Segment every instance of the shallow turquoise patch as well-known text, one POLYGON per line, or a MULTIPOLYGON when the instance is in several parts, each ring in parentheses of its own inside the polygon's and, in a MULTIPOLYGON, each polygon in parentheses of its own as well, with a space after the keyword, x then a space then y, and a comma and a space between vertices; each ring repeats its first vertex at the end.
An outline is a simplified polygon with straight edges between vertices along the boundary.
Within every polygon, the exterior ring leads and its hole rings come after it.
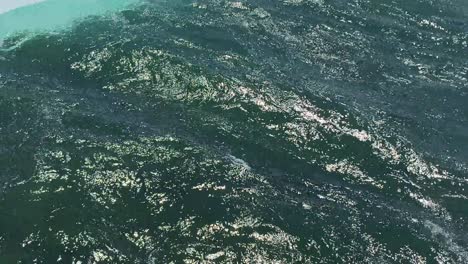
POLYGON ((38 32, 60 30, 67 28, 76 20, 82 18, 92 15, 99 15, 120 10, 131 4, 138 2, 138 0, 82 0, 78 1, 72 0, 48 0, 16 9, 0 15, 0 40, 10 35, 21 32, 38 32))

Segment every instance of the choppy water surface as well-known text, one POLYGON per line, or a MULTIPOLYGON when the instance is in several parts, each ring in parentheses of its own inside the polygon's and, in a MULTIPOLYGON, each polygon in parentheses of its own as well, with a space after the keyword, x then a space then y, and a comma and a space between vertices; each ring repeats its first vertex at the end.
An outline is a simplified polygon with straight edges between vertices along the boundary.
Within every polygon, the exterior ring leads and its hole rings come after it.
POLYGON ((242 1, 206 0, 152 0, 80 18, 71 27, 11 33, 1 41, 0 64, 0 263, 468 263, 468 2, 461 0, 380 1, 376 0, 258 0, 242 1))

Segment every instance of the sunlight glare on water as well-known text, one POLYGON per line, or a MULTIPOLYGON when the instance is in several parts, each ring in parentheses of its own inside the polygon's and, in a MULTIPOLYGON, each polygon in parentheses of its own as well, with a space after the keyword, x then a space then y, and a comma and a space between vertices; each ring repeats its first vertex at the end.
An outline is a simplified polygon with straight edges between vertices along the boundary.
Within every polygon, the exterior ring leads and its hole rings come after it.
POLYGON ((2 13, 0 19, 0 103, 0 263, 103 263, 121 264, 182 263, 440 263, 468 263, 468 72, 467 0, 397 0, 387 1, 361 0, 50 0, 32 4, 0 0, 2 13))

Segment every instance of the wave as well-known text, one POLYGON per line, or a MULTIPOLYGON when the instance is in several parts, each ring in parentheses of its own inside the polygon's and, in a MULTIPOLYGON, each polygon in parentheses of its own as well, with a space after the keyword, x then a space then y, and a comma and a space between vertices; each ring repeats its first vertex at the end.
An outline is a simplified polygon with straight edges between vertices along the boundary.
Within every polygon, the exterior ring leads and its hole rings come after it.
POLYGON ((34 33, 48 31, 55 31, 64 29, 73 24, 73 22, 79 19, 95 15, 101 15, 110 12, 115 12, 139 1, 137 0, 115 0, 111 1, 95 0, 83 0, 79 1, 67 0, 49 0, 45 1, 39 0, 26 0, 28 1, 7 2, 0 5, 0 40, 12 35, 25 32, 34 33))
POLYGON ((319 1, 285 1, 280 9, 266 2, 252 0, 248 3, 205 0, 193 5, 174 0, 159 1, 103 16, 90 17, 59 33, 34 35, 25 41, 12 37, 5 40, 5 47, 17 47, 0 54, 0 129, 4 137, 0 137, 0 176, 0 211, 0 262, 30 262, 38 255, 38 263, 68 262, 153 263, 160 262, 295 263, 466 263, 468 259, 466 231, 468 168, 463 150, 448 152, 425 147, 428 141, 433 148, 439 136, 444 138, 442 146, 451 151, 450 140, 463 143, 464 119, 466 96, 461 92, 466 86, 465 60, 458 59, 466 47, 467 35, 459 30, 462 26, 455 21, 414 16, 407 5, 382 5, 389 17, 375 18, 374 6, 342 7, 319 1), (427 54, 450 61, 450 67, 427 59, 427 54), (449 42, 442 50, 433 30, 449 42), (451 116, 445 105, 461 110, 451 116), (334 19, 345 14, 348 20, 334 19), (438 105, 442 93, 445 101, 438 105), (442 125, 435 132, 434 124, 442 125))
POLYGON ((12 10, 29 5, 35 4, 45 0, 15 0, 13 1, 6 1, 0 2, 0 14, 5 13, 12 10))

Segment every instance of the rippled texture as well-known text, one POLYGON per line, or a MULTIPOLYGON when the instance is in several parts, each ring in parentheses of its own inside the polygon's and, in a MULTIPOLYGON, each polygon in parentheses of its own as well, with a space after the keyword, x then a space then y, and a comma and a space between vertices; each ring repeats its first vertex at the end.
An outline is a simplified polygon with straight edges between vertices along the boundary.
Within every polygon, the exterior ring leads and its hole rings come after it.
POLYGON ((33 35, 18 34, 5 40, 0 55, 0 249, 0 263, 410 263, 468 263, 468 93, 468 23, 468 4, 464 1, 342 1, 338 0, 164 1, 150 1, 107 16, 92 16, 78 22, 69 30, 33 35))

